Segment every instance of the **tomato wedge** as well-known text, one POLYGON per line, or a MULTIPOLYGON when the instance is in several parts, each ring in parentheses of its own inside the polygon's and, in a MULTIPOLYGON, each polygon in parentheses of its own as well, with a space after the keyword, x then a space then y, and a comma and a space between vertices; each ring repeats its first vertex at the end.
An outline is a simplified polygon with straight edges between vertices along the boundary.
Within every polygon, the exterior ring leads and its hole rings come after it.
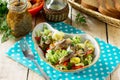
POLYGON ((40 41, 40 37, 35 37, 36 42, 37 41, 40 41))
POLYGON ((62 65, 67 66, 68 65, 68 61, 66 61, 62 63, 64 64, 62 65))
POLYGON ((91 50, 88 50, 86 53, 86 55, 90 54, 94 51, 91 50))
POLYGON ((73 66, 72 69, 79 69, 85 67, 83 66, 73 66))

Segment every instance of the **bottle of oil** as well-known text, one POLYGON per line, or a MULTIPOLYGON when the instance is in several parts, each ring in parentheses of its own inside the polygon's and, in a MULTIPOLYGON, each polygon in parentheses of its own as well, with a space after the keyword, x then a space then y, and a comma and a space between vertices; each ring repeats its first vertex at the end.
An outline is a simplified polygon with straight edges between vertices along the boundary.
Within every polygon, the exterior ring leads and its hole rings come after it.
POLYGON ((7 21, 8 25, 11 29, 12 30, 12 34, 17 37, 23 36, 29 32, 31 31, 32 27, 32 18, 31 14, 27 11, 27 0, 19 0, 21 1, 15 0, 9 0, 8 7, 9 11, 7 15, 7 21))
POLYGON ((67 2, 67 0, 46 0, 44 5, 44 9, 45 17, 47 20, 57 22, 58 21, 62 21, 66 19, 68 17, 69 9, 67 2))

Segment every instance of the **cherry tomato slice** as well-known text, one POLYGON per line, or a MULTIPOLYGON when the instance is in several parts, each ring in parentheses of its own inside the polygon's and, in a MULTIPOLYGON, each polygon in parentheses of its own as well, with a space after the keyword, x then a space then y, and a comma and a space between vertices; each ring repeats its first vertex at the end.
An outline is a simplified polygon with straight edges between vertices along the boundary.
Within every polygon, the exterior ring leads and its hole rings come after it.
POLYGON ((73 66, 72 69, 76 69, 83 68, 83 66, 73 66))

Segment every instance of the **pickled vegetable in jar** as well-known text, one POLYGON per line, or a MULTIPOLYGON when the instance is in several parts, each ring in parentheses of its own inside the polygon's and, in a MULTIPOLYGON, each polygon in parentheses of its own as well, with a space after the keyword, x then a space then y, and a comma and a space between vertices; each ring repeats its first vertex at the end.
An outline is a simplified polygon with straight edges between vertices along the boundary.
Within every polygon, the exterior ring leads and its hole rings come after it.
POLYGON ((17 37, 23 36, 32 30, 32 18, 31 14, 27 11, 27 1, 25 0, 20 0, 20 2, 17 0, 10 0, 9 4, 8 2, 8 7, 9 11, 7 15, 7 21, 8 25, 11 29, 12 30, 12 34, 17 37))

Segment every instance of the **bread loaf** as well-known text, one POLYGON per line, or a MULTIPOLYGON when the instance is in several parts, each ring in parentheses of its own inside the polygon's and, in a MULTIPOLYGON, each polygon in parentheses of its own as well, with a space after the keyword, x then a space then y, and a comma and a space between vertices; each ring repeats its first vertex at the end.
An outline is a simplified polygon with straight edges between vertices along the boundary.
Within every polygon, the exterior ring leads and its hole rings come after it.
POLYGON ((96 10, 97 12, 98 8, 98 4, 97 0, 89 0, 91 1, 87 0, 81 0, 81 5, 89 9, 96 10))
POLYGON ((119 11, 120 11, 120 0, 113 0, 115 4, 116 9, 119 11))
POLYGON ((120 13, 115 7, 115 4, 113 0, 105 0, 105 5, 108 11, 109 10, 111 12, 116 14, 119 15, 120 13))
POLYGON ((120 18, 118 15, 113 13, 106 9, 105 2, 105 0, 98 0, 99 5, 98 10, 99 12, 105 15, 110 16, 116 18, 120 18))

